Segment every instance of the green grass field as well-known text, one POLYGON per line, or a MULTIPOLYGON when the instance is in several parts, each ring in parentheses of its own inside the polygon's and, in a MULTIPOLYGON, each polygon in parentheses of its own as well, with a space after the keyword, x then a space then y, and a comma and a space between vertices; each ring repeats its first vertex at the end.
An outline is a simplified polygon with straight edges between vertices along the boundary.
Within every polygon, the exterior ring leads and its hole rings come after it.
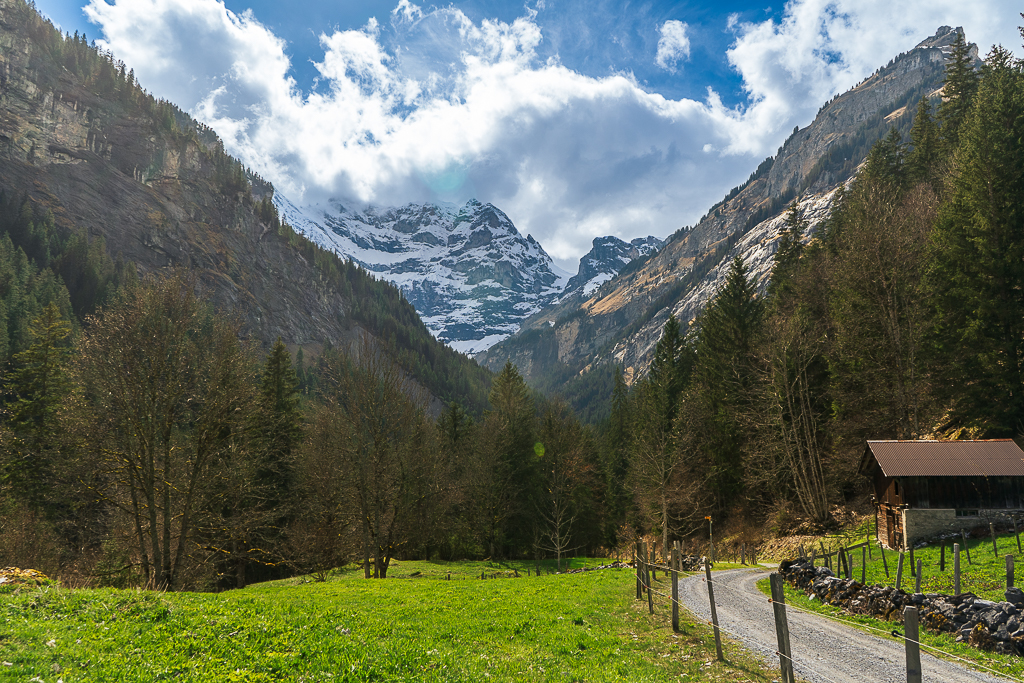
POLYGON ((393 566, 387 581, 364 580, 358 571, 339 571, 324 583, 290 579, 217 594, 161 593, 133 590, 70 590, 47 587, 0 595, 0 680, 35 681, 281 681, 771 681, 773 675, 737 646, 728 647, 726 664, 714 663, 714 647, 708 627, 685 619, 679 634, 671 633, 668 609, 662 602, 653 617, 647 614, 646 601, 635 601, 635 577, 629 569, 486 580, 477 577, 524 571, 529 564, 403 562, 393 566))
MULTIPOLYGON (((969 563, 962 538, 954 539, 961 547, 961 591, 974 593, 984 598, 998 601, 1004 599, 1003 593, 1006 587, 1006 568, 1005 555, 1012 554, 1019 565, 1015 570, 1022 580, 1016 584, 1024 586, 1024 556, 1018 550, 1015 536, 1011 533, 997 536, 998 556, 994 555, 991 537, 967 539, 971 559, 969 563)), ((938 543, 930 543, 927 547, 914 549, 914 561, 922 560, 922 576, 921 591, 927 593, 953 593, 953 570, 952 541, 945 541, 946 547, 944 569, 940 569, 940 547, 938 543)), ((885 551, 885 564, 882 559, 882 552, 876 545, 871 548, 871 559, 867 563, 867 584, 895 585, 899 554, 891 551, 885 551), (885 570, 888 566, 888 577, 885 570)), ((915 578, 911 575, 910 554, 906 553, 901 587, 908 592, 915 591, 915 578)), ((852 552, 854 564, 853 577, 861 580, 862 550, 858 549, 852 552)), ((853 537, 858 541, 863 540, 864 534, 853 537)), ((829 550, 838 547, 838 541, 829 550)))

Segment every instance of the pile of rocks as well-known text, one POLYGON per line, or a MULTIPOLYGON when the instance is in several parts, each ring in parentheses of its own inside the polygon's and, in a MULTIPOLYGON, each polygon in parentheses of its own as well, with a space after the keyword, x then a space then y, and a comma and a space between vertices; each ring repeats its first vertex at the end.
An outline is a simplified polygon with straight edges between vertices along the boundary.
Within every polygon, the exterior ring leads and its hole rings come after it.
POLYGON ((966 642, 977 648, 1007 654, 1024 655, 1024 618, 1021 611, 1024 606, 1024 591, 1018 588, 1007 589, 1005 602, 995 602, 982 599, 971 593, 963 593, 957 596, 938 594, 914 594, 889 586, 863 584, 856 580, 837 578, 827 567, 812 567, 807 559, 800 559, 781 562, 779 572, 787 582, 824 603, 843 608, 851 613, 869 615, 887 620, 902 621, 904 606, 918 607, 921 624, 936 632, 955 633, 957 642, 966 642))

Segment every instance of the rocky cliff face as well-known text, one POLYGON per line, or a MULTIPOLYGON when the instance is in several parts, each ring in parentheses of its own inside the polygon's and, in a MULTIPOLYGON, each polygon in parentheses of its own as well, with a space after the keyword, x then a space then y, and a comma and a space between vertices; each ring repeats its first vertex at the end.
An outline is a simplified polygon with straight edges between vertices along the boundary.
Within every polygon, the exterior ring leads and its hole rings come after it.
POLYGON ((569 300, 543 310, 524 322, 522 332, 477 357, 480 362, 495 369, 511 359, 530 380, 550 372, 572 370, 581 375, 602 363, 622 364, 628 382, 645 373, 667 317, 673 313, 685 327, 716 293, 733 255, 743 257, 760 287, 766 286, 786 207, 796 199, 811 223, 810 233, 828 216, 835 190, 852 176, 874 142, 895 126, 904 133, 909 132, 915 106, 922 96, 937 95, 941 87, 946 57, 955 36, 954 30, 943 26, 935 35, 889 63, 854 88, 825 104, 809 127, 796 130, 773 157, 766 159, 746 182, 713 207, 695 227, 674 234, 660 251, 638 268, 628 268, 582 300, 569 300))
POLYGON ((501 209, 473 200, 461 207, 433 204, 353 210, 337 202, 299 207, 280 195, 274 199, 282 216, 310 240, 356 262, 379 277, 397 285, 438 339, 465 353, 479 353, 517 332, 523 321, 556 301, 579 300, 615 275, 634 259, 648 256, 663 244, 656 237, 638 238, 629 243, 614 237, 595 238, 593 249, 581 259, 579 273, 573 277, 558 268, 532 236, 523 237, 501 209))
POLYGON ((397 285, 436 337, 463 352, 480 352, 517 331, 522 321, 560 296, 569 275, 557 268, 542 247, 531 236, 523 237, 504 213, 492 205, 472 200, 461 207, 428 204, 386 209, 372 207, 359 211, 349 209, 336 202, 299 208, 280 196, 275 200, 283 217, 300 232, 323 247, 352 259, 379 277, 397 285))
POLYGON ((635 260, 648 257, 662 247, 664 242, 656 237, 636 238, 629 243, 613 236, 595 238, 590 251, 581 258, 578 273, 568 281, 559 299, 559 303, 566 303, 572 298, 590 297, 601 285, 610 280, 626 266, 635 260))
MULTIPOLYGON (((245 335, 270 344, 279 336, 288 344, 317 354, 322 344, 345 345, 365 332, 378 337, 382 332, 353 318, 353 277, 360 274, 319 251, 285 227, 278 229, 259 200, 274 193, 271 185, 245 176, 239 163, 226 155, 216 136, 168 103, 154 101, 137 86, 116 80, 116 66, 83 43, 64 38, 22 0, 0 0, 0 188, 10 196, 27 195, 34 205, 52 212, 57 227, 103 237, 111 254, 133 262, 142 274, 177 266, 196 268, 211 301, 241 318, 245 335), (88 68, 70 58, 87 60, 88 68)), ((425 344, 435 356, 452 353, 435 342, 396 292, 361 275, 358 284, 366 296, 391 297, 400 309, 395 315, 407 323, 420 354, 425 344)))

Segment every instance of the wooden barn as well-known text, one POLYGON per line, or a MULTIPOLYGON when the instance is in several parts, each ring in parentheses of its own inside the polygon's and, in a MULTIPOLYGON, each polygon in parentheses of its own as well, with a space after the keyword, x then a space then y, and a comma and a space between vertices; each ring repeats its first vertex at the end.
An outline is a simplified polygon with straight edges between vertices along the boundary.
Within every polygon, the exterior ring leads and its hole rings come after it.
POLYGON ((1024 452, 1010 439, 964 441, 868 441, 859 471, 872 480, 878 539, 886 547, 905 551, 915 540, 1009 518, 1013 514, 1024 511, 1024 452))

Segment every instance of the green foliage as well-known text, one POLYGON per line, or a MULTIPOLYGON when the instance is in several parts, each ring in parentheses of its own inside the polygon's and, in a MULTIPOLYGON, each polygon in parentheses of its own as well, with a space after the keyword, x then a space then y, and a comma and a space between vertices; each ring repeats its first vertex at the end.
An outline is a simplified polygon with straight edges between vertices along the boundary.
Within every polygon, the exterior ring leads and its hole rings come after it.
POLYGON ((941 138, 948 152, 953 152, 959 147, 961 130, 973 105, 973 100, 978 87, 978 76, 969 53, 969 47, 963 33, 958 30, 948 61, 946 69, 943 90, 943 98, 938 110, 941 138))
MULTIPOLYGON (((933 341, 937 356, 933 363, 941 379, 940 394, 953 402, 950 428, 967 427, 987 436, 1012 436, 1024 433, 1024 279, 1024 145, 1024 76, 1019 65, 1006 50, 995 48, 987 58, 971 109, 964 115, 948 201, 943 206, 933 236, 928 285, 933 305, 933 341)), ((942 126, 954 126, 951 112, 942 126)))

